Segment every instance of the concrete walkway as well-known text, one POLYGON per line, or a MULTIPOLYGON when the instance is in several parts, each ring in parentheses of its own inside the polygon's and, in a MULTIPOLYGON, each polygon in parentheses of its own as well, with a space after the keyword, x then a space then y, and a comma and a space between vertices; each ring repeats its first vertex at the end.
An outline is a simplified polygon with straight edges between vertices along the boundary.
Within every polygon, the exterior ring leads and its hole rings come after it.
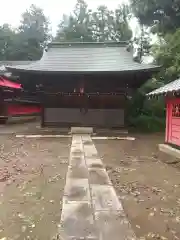
POLYGON ((121 204, 118 199, 110 180, 101 160, 98 156, 96 148, 92 141, 90 135, 73 135, 68 169, 65 189, 64 191, 63 206, 61 218, 61 222, 59 232, 59 238, 63 240, 132 240, 136 238, 126 217, 121 204))

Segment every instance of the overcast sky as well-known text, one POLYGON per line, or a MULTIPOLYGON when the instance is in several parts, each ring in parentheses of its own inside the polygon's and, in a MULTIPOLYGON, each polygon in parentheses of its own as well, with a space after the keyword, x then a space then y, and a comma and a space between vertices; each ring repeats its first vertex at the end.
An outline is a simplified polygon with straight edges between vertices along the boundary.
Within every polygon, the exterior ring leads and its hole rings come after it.
MULTIPOLYGON (((67 14, 72 11, 73 8, 76 2, 76 0, 0 0, 1 9, 0 20, 0 26, 4 23, 8 23, 14 27, 18 26, 21 18, 21 14, 27 9, 28 9, 31 4, 34 4, 43 9, 45 14, 49 19, 51 23, 53 35, 55 33, 58 25, 60 21, 63 14, 67 14)), ((99 5, 106 5, 108 8, 113 9, 123 2, 128 2, 128 0, 86 0, 90 8, 94 9, 95 8, 99 5)))

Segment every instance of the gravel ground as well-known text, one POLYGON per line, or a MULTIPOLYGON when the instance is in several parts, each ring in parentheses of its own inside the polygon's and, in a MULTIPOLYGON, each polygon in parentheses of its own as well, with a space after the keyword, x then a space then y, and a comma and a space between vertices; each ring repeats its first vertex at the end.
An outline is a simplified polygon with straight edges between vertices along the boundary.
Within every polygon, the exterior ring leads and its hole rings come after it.
POLYGON ((163 162, 158 156, 157 143, 163 143, 163 136, 159 135, 151 135, 147 136, 143 135, 137 137, 136 141, 95 141, 96 146, 99 153, 102 158, 111 179, 118 195, 121 201, 134 230, 138 238, 142 240, 147 239, 177 240, 180 239, 180 178, 178 166, 169 165, 163 162))
POLYGON ((7 240, 20 240, 31 239, 35 240, 39 239, 47 240, 51 239, 57 232, 58 225, 60 221, 61 209, 61 203, 65 181, 65 177, 67 170, 69 151, 71 139, 32 139, 16 138, 11 135, 1 135, 0 138, 0 239, 7 240))
MULTIPOLYGON (((0 240, 49 240, 56 235, 61 213, 61 203, 67 169, 71 138, 62 139, 56 138, 29 139, 17 138, 10 133, 28 134, 41 133, 47 133, 39 128, 39 123, 26 123, 26 124, 10 126, 0 127, 0 236, 0 240)), ((94 141, 99 153, 102 158, 114 186, 121 201, 138 239, 143 240, 147 239, 176 240, 180 239, 180 179, 179 174, 180 168, 180 164, 173 165, 164 163, 158 156, 157 143, 163 143, 163 136, 159 135, 138 135, 136 141, 110 140, 106 140, 94 141)))

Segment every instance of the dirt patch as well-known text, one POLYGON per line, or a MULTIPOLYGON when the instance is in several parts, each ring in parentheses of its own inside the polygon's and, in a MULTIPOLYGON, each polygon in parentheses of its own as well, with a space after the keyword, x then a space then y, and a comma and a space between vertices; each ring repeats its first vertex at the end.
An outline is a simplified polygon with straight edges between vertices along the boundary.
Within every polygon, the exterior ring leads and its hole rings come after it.
POLYGON ((49 240, 57 233, 58 225, 60 221, 61 209, 61 205, 68 163, 70 143, 72 139, 32 139, 16 138, 12 136, 5 135, 0 137, 0 216, 0 239, 11 239, 15 240, 34 239, 32 240, 38 239, 49 240))
POLYGON ((158 239, 167 240, 165 239, 173 240, 180 239, 180 181, 179 168, 172 167, 172 166, 162 162, 158 157, 158 151, 157 144, 163 143, 163 136, 159 135, 151 135, 147 136, 135 136, 138 138, 134 141, 114 141, 116 140, 108 141, 95 141, 97 149, 102 158, 111 179, 118 195, 120 200, 121 200, 126 213, 138 238, 142 240, 145 239, 158 239))

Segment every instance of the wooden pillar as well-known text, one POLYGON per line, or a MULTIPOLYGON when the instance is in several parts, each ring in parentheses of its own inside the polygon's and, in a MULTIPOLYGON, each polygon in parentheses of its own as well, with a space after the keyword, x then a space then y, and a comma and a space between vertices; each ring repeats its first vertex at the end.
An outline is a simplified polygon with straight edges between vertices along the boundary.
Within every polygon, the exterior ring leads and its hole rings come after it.
POLYGON ((169 141, 169 135, 171 134, 170 131, 170 121, 171 119, 170 118, 172 114, 171 111, 172 110, 171 107, 171 103, 167 98, 166 101, 166 127, 165 142, 168 143, 169 141))
POLYGON ((45 118, 44 120, 45 109, 43 105, 41 108, 41 127, 45 127, 45 118))
POLYGON ((47 96, 45 96, 44 89, 42 90, 44 91, 39 91, 38 96, 38 97, 40 101, 41 112, 40 117, 41 115, 41 127, 45 127, 45 115, 44 117, 45 111, 45 100, 47 96))

